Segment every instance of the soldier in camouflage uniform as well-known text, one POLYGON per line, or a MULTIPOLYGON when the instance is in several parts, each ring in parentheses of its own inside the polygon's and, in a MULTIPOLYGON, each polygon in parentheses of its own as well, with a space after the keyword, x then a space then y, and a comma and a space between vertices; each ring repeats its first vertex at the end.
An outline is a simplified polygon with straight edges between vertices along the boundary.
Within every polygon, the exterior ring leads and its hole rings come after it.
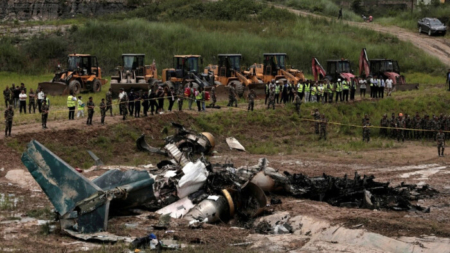
POLYGON ((10 104, 11 96, 11 91, 7 85, 5 89, 3 92, 4 97, 5 101, 5 108, 8 108, 8 104, 10 104))
POLYGON ((105 115, 108 110, 110 111, 110 116, 113 116, 112 111, 112 96, 111 87, 106 94, 106 108, 105 115))
POLYGON ((406 140, 407 138, 407 141, 410 137, 411 120, 410 116, 408 115, 410 114, 405 113, 404 119, 405 121, 405 126, 406 130, 404 130, 404 136, 406 140))
MULTIPOLYGON (((437 118, 439 117, 435 116, 433 125, 434 129, 433 127, 434 133, 433 131, 434 135, 434 138, 436 138, 436 137, 438 133, 440 129, 441 131, 441 121, 437 118)), ((437 139, 433 139, 435 140, 437 139)))
POLYGON ((387 131, 387 127, 389 127, 389 120, 387 118, 387 114, 384 114, 382 119, 380 121, 380 127, 381 125, 380 131, 380 135, 384 137, 387 137, 388 136, 387 131))
POLYGON ((319 139, 320 141, 323 137, 325 141, 326 139, 327 141, 327 120, 324 114, 322 114, 320 120, 320 132, 319 139))
POLYGON ((42 101, 41 112, 42 128, 45 129, 47 129, 46 123, 47 123, 49 107, 46 102, 46 100, 44 100, 42 101))
POLYGON ((297 91, 294 91, 294 97, 293 102, 296 108, 296 111, 300 117, 300 115, 301 99, 297 91))
POLYGON ((391 119, 389 120, 390 134, 391 138, 395 139, 396 137, 397 132, 396 129, 396 121, 397 121, 395 117, 395 115, 393 112, 391 115, 391 119))
POLYGON ((315 109, 311 114, 313 116, 314 120, 315 130, 315 134, 319 134, 319 130, 320 120, 321 119, 320 114, 318 110, 319 109, 315 109))
MULTIPOLYGON (((362 120, 362 126, 364 127, 366 123, 369 119, 368 115, 366 114, 365 114, 363 119, 362 120)), ((364 138, 364 130, 363 132, 363 140, 364 138)))
POLYGON ((7 109, 6 109, 4 113, 5 121, 5 137, 8 136, 8 132, 10 137, 11 136, 12 124, 14 115, 14 111, 12 105, 10 104, 7 109))
POLYGON ((424 138, 428 138, 428 132, 426 131, 427 129, 429 119, 429 115, 425 114, 422 120, 422 137, 424 138))
POLYGON ((36 105, 36 95, 32 88, 30 88, 29 96, 28 94, 29 100, 28 108, 30 115, 31 113, 31 108, 33 108, 33 113, 35 113, 36 105))
POLYGON ((268 102, 269 100, 267 109, 269 109, 272 104, 274 111, 275 109, 275 94, 274 87, 271 87, 269 91, 268 102))
POLYGON ((214 84, 211 89, 211 97, 212 103, 210 105, 211 108, 214 108, 217 101, 216 92, 216 85, 214 84))
POLYGON ((233 83, 232 83, 229 88, 229 102, 227 106, 233 106, 234 103, 235 107, 237 107, 237 96, 235 88, 235 84, 233 83))
POLYGON ((436 117, 434 114, 431 119, 428 122, 427 130, 429 130, 428 133, 430 139, 434 139, 436 134, 438 134, 434 132, 436 127, 437 121, 436 122, 436 117))
POLYGON ((85 124, 89 125, 92 125, 92 121, 94 112, 95 105, 93 101, 92 97, 89 97, 89 100, 87 104, 88 112, 87 123, 85 124))
POLYGON ((444 156, 445 144, 445 135, 442 131, 442 129, 440 129, 436 136, 437 145, 438 151, 438 156, 444 156))
POLYGON ((400 141, 400 138, 404 143, 405 136, 404 132, 405 132, 404 128, 406 127, 406 122, 404 118, 402 113, 399 113, 399 117, 397 119, 396 124, 397 136, 397 140, 400 141))
POLYGON ((101 103, 100 104, 101 120, 101 124, 104 125, 105 118, 107 107, 106 102, 105 104, 105 99, 102 99, 101 103))
POLYGON ((415 130, 414 131, 414 138, 417 139, 421 138, 421 130, 422 120, 418 112, 416 112, 416 116, 413 119, 413 123, 412 123, 415 130))
POLYGON ((256 95, 253 89, 250 89, 248 95, 247 94, 248 102, 248 111, 253 111, 254 107, 254 100, 256 97, 256 95))
POLYGON ((370 120, 368 119, 364 122, 363 131, 363 141, 365 141, 369 142, 370 140, 370 125, 371 127, 370 120))

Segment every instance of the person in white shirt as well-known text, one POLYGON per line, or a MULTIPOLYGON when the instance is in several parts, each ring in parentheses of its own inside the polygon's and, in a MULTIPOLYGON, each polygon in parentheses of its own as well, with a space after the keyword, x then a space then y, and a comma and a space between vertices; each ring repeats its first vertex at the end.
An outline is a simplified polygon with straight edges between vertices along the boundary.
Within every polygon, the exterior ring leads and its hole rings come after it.
POLYGON ((81 117, 79 116, 84 117, 84 109, 85 105, 81 99, 83 98, 80 96, 78 96, 78 103, 77 118, 81 117))
POLYGON ((23 110, 26 115, 26 107, 27 93, 26 95, 25 90, 22 90, 20 94, 19 95, 20 109, 20 113, 22 113, 22 108, 23 110))
POLYGON ((391 95, 393 80, 389 78, 386 80, 387 96, 391 96, 391 95))
POLYGON ((360 89, 360 95, 361 99, 363 97, 365 98, 366 91, 366 87, 367 81, 363 78, 362 77, 359 81, 360 89))
POLYGON ((380 94, 380 97, 383 98, 384 98, 385 82, 384 78, 381 78, 381 79, 380 83, 381 81, 380 92, 379 90, 380 94))
POLYGON ((42 103, 42 102, 44 99, 44 94, 45 96, 43 89, 41 88, 39 88, 38 97, 38 101, 37 99, 39 113, 42 113, 41 109, 42 103))

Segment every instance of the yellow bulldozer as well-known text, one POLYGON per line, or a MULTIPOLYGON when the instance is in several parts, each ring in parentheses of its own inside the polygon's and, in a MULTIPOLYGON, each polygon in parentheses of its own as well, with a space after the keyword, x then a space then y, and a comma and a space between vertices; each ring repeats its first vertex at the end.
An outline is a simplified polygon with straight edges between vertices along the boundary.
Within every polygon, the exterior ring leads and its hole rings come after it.
POLYGON ((140 90, 148 90, 149 86, 159 82, 157 74, 157 70, 155 62, 153 61, 152 65, 145 65, 145 54, 122 54, 122 65, 116 68, 118 76, 111 76, 111 85, 112 93, 113 97, 118 97, 121 87, 128 93, 131 89, 140 90))
POLYGON ((205 88, 210 86, 211 84, 207 82, 204 76, 202 74, 199 78, 200 71, 199 73, 200 68, 199 63, 202 63, 202 59, 200 55, 175 55, 173 59, 173 68, 163 69, 162 75, 162 79, 163 85, 169 87, 173 87, 177 90, 181 85, 183 86, 192 84, 194 88, 199 89, 197 88, 201 87, 205 88))
POLYGON ((214 83, 217 87, 216 89, 216 93, 218 97, 224 97, 227 93, 225 90, 229 85, 234 84, 239 97, 242 97, 244 93, 246 87, 252 84, 252 80, 247 79, 241 72, 241 68, 240 63, 241 63, 242 55, 240 54, 218 54, 218 64, 214 65, 210 64, 204 70, 204 77, 210 84, 214 83))
POLYGON ((283 81, 288 80, 291 84, 295 85, 306 80, 305 79, 303 72, 299 70, 290 68, 291 67, 287 65, 286 61, 288 58, 286 53, 263 53, 263 64, 256 64, 251 65, 248 71, 244 71, 244 75, 249 79, 252 80, 252 84, 256 85, 259 84, 265 84, 269 82, 274 79, 283 81))
POLYGON ((108 80, 102 78, 101 68, 98 65, 97 57, 86 54, 68 54, 67 70, 58 70, 55 74, 54 78, 49 82, 42 82, 37 85, 44 90, 45 94, 54 95, 67 95, 72 91, 74 95, 75 95, 81 92, 100 92, 102 86, 106 84, 108 80))

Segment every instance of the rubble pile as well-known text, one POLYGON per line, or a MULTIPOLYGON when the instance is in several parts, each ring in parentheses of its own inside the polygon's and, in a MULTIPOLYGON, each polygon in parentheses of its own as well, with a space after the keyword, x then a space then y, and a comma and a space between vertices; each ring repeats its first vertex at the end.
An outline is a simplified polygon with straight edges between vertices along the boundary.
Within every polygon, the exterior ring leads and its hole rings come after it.
MULTIPOLYGON (((153 148, 146 143, 144 137, 139 138, 137 145, 139 149, 168 156, 172 160, 164 160, 158 164, 158 168, 146 169, 139 168, 126 170, 114 169, 91 181, 62 160, 37 141, 31 141, 21 159, 44 191, 59 214, 62 228, 81 233, 93 233, 107 230, 107 223, 109 216, 131 208, 144 207, 157 213, 163 217, 188 220, 190 227, 194 228, 206 223, 227 222, 232 219, 251 220, 263 213, 268 203, 265 193, 288 195, 299 198, 326 202, 333 206, 404 211, 408 210, 430 212, 430 208, 424 208, 409 202, 432 196, 438 192, 426 185, 421 187, 403 184, 392 188, 388 183, 376 182, 374 176, 361 176, 356 172, 352 180, 346 176, 340 178, 324 174, 319 177, 311 177, 301 174, 280 173, 277 169, 270 167, 268 159, 262 158, 253 166, 235 167, 232 163, 222 164, 212 164, 202 155, 211 153, 214 147, 214 137, 208 133, 197 133, 180 125, 172 124, 177 130, 177 135, 166 137, 166 144, 163 149, 153 148)), ((262 233, 290 233, 291 229, 289 225, 271 226, 262 222, 256 229, 262 233)), ((270 203, 282 203, 275 196, 270 203)))

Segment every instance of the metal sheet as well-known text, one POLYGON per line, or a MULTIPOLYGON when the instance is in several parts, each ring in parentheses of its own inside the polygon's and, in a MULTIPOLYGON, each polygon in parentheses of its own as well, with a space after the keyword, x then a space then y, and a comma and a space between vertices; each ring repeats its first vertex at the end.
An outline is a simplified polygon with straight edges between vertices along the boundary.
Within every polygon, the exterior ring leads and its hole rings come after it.
POLYGON ((226 141, 230 149, 233 149, 241 151, 246 151, 244 147, 233 137, 228 137, 227 139, 226 137, 226 141))
POLYGON ((156 213, 164 215, 169 213, 172 218, 177 218, 177 219, 181 218, 185 215, 195 206, 191 200, 187 197, 185 197, 163 208, 156 211, 156 213))
POLYGON ((196 191, 200 189, 205 183, 209 174, 204 163, 199 160, 195 163, 190 162, 182 168, 184 175, 179 181, 177 187, 177 193, 179 198, 183 198, 196 191))
POLYGON ((168 144, 164 147, 167 152, 169 155, 171 157, 179 164, 184 167, 185 165, 189 163, 189 161, 184 155, 178 148, 175 144, 170 144, 172 143, 168 144))

